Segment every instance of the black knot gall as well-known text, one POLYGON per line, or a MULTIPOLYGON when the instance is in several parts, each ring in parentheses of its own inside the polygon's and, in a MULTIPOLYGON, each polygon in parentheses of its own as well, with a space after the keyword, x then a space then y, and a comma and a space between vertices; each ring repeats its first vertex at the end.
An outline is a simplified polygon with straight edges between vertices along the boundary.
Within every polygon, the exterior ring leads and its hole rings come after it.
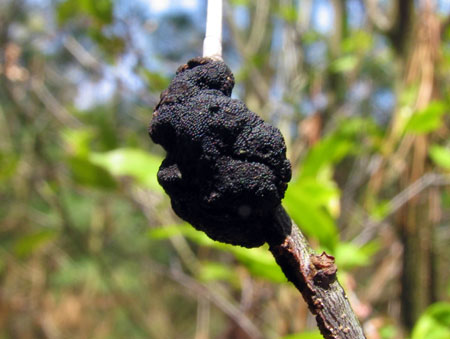
POLYGON ((177 215, 189 222, 196 228, 203 231, 214 240, 247 247, 257 247, 265 242, 266 227, 270 227, 271 218, 275 210, 280 204, 291 176, 291 168, 286 156, 286 146, 279 130, 267 124, 240 101, 231 98, 231 92, 234 86, 234 77, 225 63, 207 58, 195 58, 179 68, 168 88, 161 95, 160 101, 156 107, 149 128, 150 137, 167 151, 167 155, 158 172, 158 181, 170 197, 173 208, 177 215))

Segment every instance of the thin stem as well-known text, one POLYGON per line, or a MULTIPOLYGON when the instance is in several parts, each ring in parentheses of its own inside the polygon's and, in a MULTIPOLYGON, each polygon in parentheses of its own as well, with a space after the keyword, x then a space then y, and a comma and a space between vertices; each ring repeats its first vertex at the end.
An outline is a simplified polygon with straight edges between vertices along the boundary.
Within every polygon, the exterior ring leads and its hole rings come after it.
POLYGON ((223 7, 222 0, 208 0, 207 13, 206 32, 203 47, 203 56, 212 58, 222 60, 222 9, 223 7))

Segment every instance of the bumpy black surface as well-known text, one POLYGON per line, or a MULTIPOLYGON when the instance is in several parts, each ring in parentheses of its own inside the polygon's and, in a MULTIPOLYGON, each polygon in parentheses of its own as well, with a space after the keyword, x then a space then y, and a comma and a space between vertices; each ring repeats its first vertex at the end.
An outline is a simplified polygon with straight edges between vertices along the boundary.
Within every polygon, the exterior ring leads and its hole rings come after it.
POLYGON ((261 246, 265 241, 265 229, 270 224, 272 212, 280 203, 291 177, 290 163, 286 158, 286 146, 279 130, 267 124, 240 101, 230 98, 235 79, 229 68, 222 62, 204 58, 195 58, 179 68, 168 89, 162 93, 160 101, 155 110, 149 128, 149 134, 154 142, 163 146, 168 153, 158 172, 158 180, 171 199, 173 209, 182 218, 189 222, 196 228, 203 231, 214 240, 249 247, 261 246))

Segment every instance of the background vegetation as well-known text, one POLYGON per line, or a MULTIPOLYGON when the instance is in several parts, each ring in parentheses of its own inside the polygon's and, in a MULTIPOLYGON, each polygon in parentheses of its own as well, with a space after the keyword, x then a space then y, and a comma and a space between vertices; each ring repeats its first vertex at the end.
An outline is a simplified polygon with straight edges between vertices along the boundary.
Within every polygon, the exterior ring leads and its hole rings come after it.
MULTIPOLYGON (((313 320, 296 290, 288 284, 265 247, 251 250, 215 243, 175 217, 155 177, 163 152, 148 139, 146 129, 159 96, 180 64, 201 53, 206 1, 166 1, 92 0, 1 0, 0 13, 0 338, 319 338, 313 320)), ((295 174, 283 204, 317 249, 336 255, 340 278, 369 338, 450 338, 449 274, 450 206, 450 4, 447 0, 391 1, 363 0, 226 0, 225 59, 237 76, 235 95, 284 133, 295 174)))

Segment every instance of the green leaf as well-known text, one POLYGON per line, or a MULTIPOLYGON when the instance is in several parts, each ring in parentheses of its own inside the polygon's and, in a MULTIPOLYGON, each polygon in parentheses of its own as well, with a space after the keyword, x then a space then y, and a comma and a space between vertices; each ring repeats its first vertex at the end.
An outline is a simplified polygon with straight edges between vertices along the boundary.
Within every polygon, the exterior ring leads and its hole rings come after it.
POLYGON ((93 19, 95 24, 100 27, 106 25, 111 24, 113 20, 113 4, 112 0, 66 0, 58 5, 57 12, 57 20, 60 25, 65 23, 71 19, 82 15, 84 16, 88 15, 93 19))
POLYGON ((116 182, 109 172, 103 168, 93 163, 89 160, 82 157, 73 156, 68 158, 67 162, 71 171, 73 177, 76 182, 82 185, 87 186, 98 188, 107 189, 116 189, 116 182))
POLYGON ((333 164, 337 162, 347 155, 355 146, 353 141, 348 139, 335 136, 330 136, 317 143, 308 153, 301 166, 300 173, 300 177, 312 176, 316 177, 320 174, 321 170, 329 168, 333 164))
POLYGON ((61 134, 64 141, 68 148, 69 153, 77 156, 85 158, 89 155, 90 151, 90 144, 94 137, 94 132, 90 129, 85 128, 83 129, 64 129, 61 134))
POLYGON ((432 145, 430 148, 429 153, 431 158, 435 164, 443 168, 443 169, 450 170, 450 147, 444 147, 437 145, 432 145))
POLYGON ((80 4, 82 11, 90 15, 94 18, 102 25, 112 24, 113 19, 113 0, 94 0, 96 1, 88 0, 77 0, 80 4))
POLYGON ((66 0, 58 5, 57 10, 57 20, 59 25, 61 25, 65 23, 75 16, 79 9, 78 1, 70 0, 66 0))
POLYGON ((344 270, 348 270, 357 267, 361 267, 370 264, 370 260, 373 256, 379 249, 379 244, 376 242, 371 242, 362 247, 359 247, 351 243, 345 242, 339 242, 333 255, 335 256, 337 265, 340 269, 344 270))
POLYGON ((300 178, 289 185, 285 195, 287 199, 296 199, 295 196, 300 196, 307 197, 310 203, 318 207, 325 207, 331 215, 336 216, 339 212, 339 201, 340 193, 335 182, 331 180, 330 175, 324 176, 320 178, 314 178, 310 177, 300 178))
POLYGON ((184 223, 182 224, 178 224, 168 225, 148 230, 147 234, 150 239, 158 240, 167 239, 176 235, 177 235, 181 234, 186 235, 186 233, 191 226, 190 227, 188 223, 184 223))
POLYGON ((223 248, 233 253, 237 260, 246 266, 253 275, 260 277, 272 282, 279 283, 287 282, 287 280, 273 257, 266 247, 254 248, 249 249, 241 247, 229 245, 226 244, 227 248, 223 248))
POLYGON ((282 337, 282 339, 323 339, 323 337, 320 333, 319 331, 307 331, 309 332, 304 332, 293 334, 292 334, 282 337))
POLYGON ((20 257, 25 257, 31 254, 35 251, 42 247, 54 239, 57 234, 55 230, 42 230, 27 235, 21 236, 17 241, 14 246, 14 253, 20 257))
POLYGON ((433 131, 437 129, 441 126, 442 122, 442 116, 447 113, 448 115, 448 107, 443 102, 439 101, 434 101, 428 105, 425 109, 417 112, 411 116, 405 127, 405 132, 408 133, 421 134, 425 134, 433 131))
POLYGON ((334 248, 338 240, 338 235, 337 228, 334 221, 329 214, 324 208, 316 206, 309 201, 308 197, 300 195, 291 195, 287 195, 283 203, 292 218, 302 231, 304 231, 307 236, 315 238, 319 241, 321 245, 331 250, 334 248))
POLYGON ((358 63, 358 58, 354 55, 348 55, 341 57, 333 61, 330 66, 331 71, 337 73, 346 73, 351 71, 354 70, 358 63))
POLYGON ((293 6, 287 5, 281 5, 280 9, 279 10, 279 14, 283 20, 284 19, 287 22, 292 23, 296 22, 298 17, 298 13, 297 9, 293 6))
POLYGON ((375 136, 380 132, 371 119, 363 118, 352 118, 340 121, 336 129, 313 146, 309 151, 305 158, 302 162, 300 170, 300 177, 307 177, 305 176, 317 177, 321 175, 322 170, 329 170, 330 167, 340 161, 345 157, 349 155, 356 154, 361 151, 364 146, 361 141, 361 137, 370 137, 375 136))
POLYGON ((123 148, 103 153, 92 153, 90 156, 90 160, 95 164, 107 170, 112 174, 116 176, 129 176, 135 179, 139 183, 150 189, 157 191, 163 191, 157 180, 157 173, 162 160, 162 158, 141 150, 132 148, 123 148))
POLYGON ((178 234, 181 234, 200 245, 226 251, 233 254, 237 260, 247 267, 250 272, 254 275, 276 283, 286 282, 286 278, 270 253, 266 248, 255 248, 249 249, 237 246, 230 245, 215 241, 207 237, 205 233, 196 230, 191 226, 186 223, 179 225, 169 225, 161 228, 153 229, 148 232, 148 236, 152 239, 165 239, 178 234))
POLYGON ((391 324, 387 324, 383 326, 382 326, 379 331, 381 338, 382 339, 392 339, 399 338, 399 329, 395 326, 391 324))
POLYGON ((329 249, 333 249, 338 239, 338 231, 332 216, 337 216, 339 213, 339 191, 336 185, 331 179, 331 171, 322 171, 321 177, 309 177, 311 176, 300 177, 288 186, 283 203, 289 213, 295 222, 306 235, 317 239, 321 245, 329 249))
POLYGON ((450 338, 450 303, 446 302, 439 302, 430 306, 422 315, 417 322, 413 329, 411 339, 445 339, 450 338))
POLYGON ((368 32, 361 30, 355 32, 345 39, 342 43, 342 50, 346 53, 361 53, 369 51, 373 46, 373 36, 368 33, 368 32))

